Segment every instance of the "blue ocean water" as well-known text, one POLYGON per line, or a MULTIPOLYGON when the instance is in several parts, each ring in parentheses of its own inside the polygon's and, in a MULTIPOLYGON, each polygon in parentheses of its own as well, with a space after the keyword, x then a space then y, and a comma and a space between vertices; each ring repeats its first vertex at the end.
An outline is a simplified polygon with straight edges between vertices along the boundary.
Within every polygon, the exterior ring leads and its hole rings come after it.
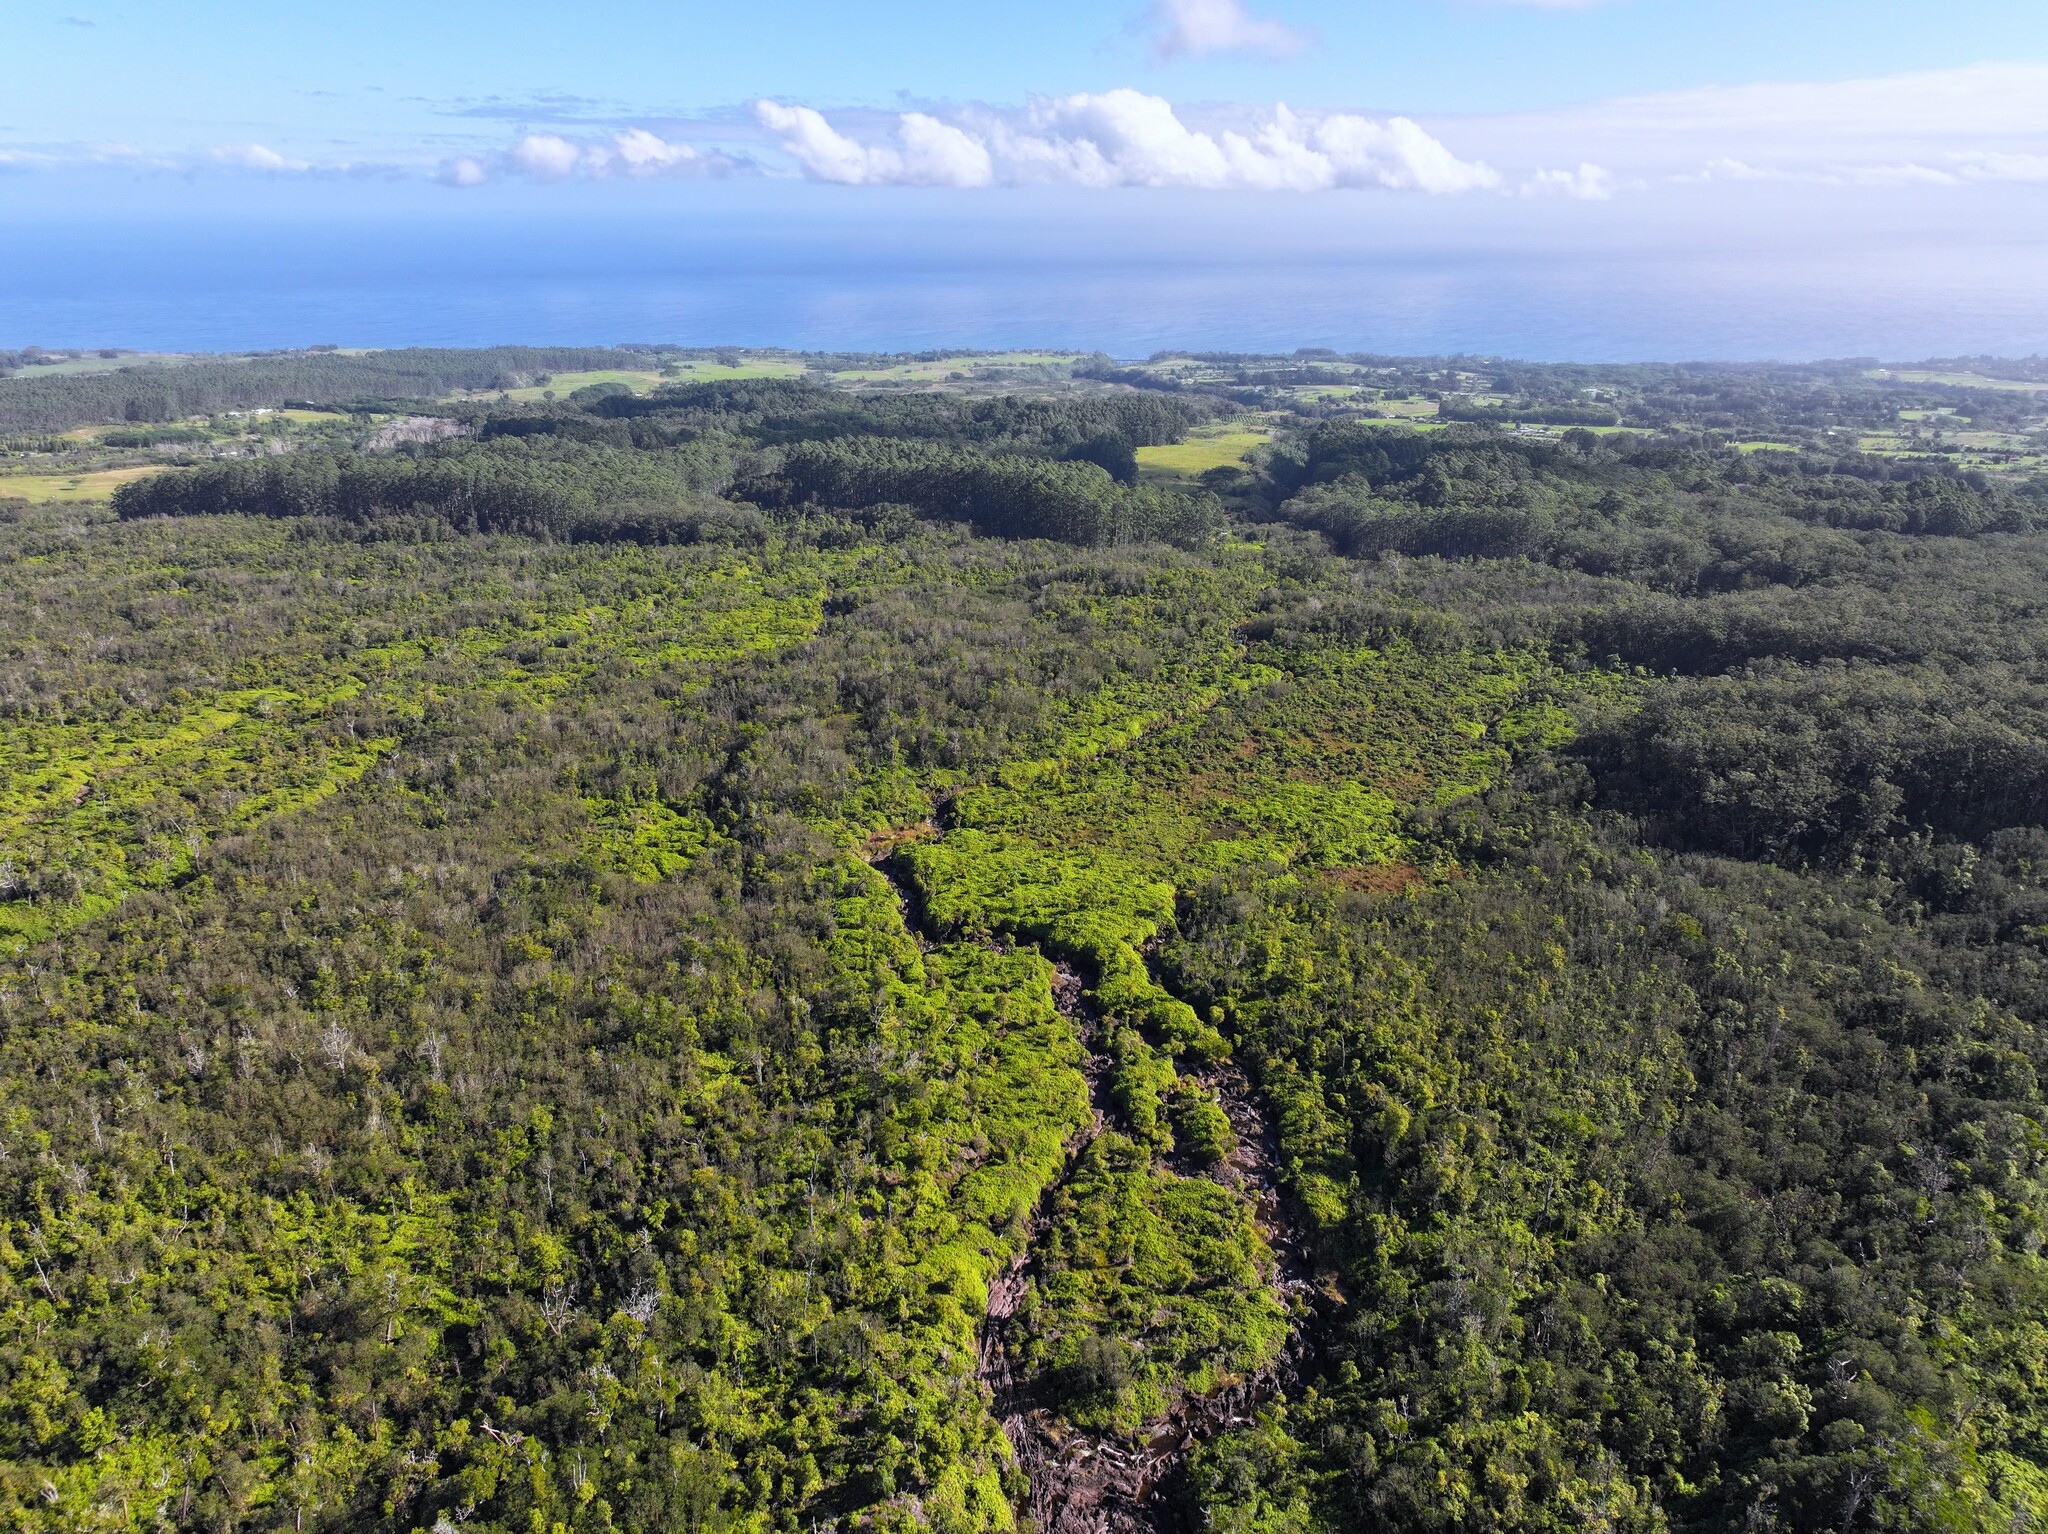
POLYGON ((2048 351, 2048 249, 2033 241, 1885 241, 1808 251, 1530 242, 1528 249, 1343 233, 1302 241, 1171 237, 1170 231, 1036 231, 1019 222, 932 229, 864 222, 516 217, 456 224, 427 218, 281 221, 102 219, 0 233, 0 343, 220 351, 326 343, 349 345, 658 342, 894 350, 940 347, 1077 346, 1133 357, 1165 348, 1287 350, 1306 345, 1407 354, 1470 352, 1545 360, 1905 358, 2048 351))

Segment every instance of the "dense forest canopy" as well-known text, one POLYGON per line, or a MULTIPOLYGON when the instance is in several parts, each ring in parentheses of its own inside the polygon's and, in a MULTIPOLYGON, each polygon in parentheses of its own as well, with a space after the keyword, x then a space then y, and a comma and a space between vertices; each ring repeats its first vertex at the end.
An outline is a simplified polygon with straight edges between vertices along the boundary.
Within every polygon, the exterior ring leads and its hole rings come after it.
POLYGON ((22 1530, 1125 1531, 2011 1531, 2048 1511, 2048 485, 2016 446, 1923 451, 1842 423, 1896 387, 1874 368, 1550 370, 1469 358, 1079 358, 1043 383, 949 377, 966 355, 831 359, 884 382, 719 354, 695 373, 636 353, 552 357, 551 369, 625 376, 507 387, 508 354, 378 354, 434 398, 408 408, 153 444, 108 506, 0 500, 0 1508, 22 1530), (1787 440, 1580 422, 1589 388, 1627 422, 1683 398, 1787 440))
POLYGON ((214 361, 198 359, 181 366, 137 366, 97 372, 40 376, 34 368, 0 380, 0 432, 57 431, 105 421, 168 422, 221 410, 276 407, 298 399, 320 405, 361 399, 428 398, 456 390, 489 390, 523 385, 546 373, 631 365, 631 354, 595 348, 502 347, 484 350, 399 349, 364 353, 314 351, 214 361))
POLYGON ((1135 478, 1135 448, 1177 441, 1198 414, 1169 402, 1131 396, 1045 401, 1013 397, 963 403, 945 396, 849 397, 796 379, 697 384, 647 395, 601 392, 542 411, 485 410, 463 424, 477 437, 419 446, 394 454, 316 453, 232 461, 121 486, 114 503, 122 518, 224 512, 287 517, 323 516, 361 525, 427 516, 458 530, 575 538, 691 539, 709 526, 724 534, 736 519, 698 497, 742 479, 746 501, 844 512, 893 505, 999 536, 1046 537, 1084 544, 1152 539, 1197 543, 1220 528, 1220 510, 1206 491, 1160 491, 1121 484, 1097 459, 1108 458, 1135 478))

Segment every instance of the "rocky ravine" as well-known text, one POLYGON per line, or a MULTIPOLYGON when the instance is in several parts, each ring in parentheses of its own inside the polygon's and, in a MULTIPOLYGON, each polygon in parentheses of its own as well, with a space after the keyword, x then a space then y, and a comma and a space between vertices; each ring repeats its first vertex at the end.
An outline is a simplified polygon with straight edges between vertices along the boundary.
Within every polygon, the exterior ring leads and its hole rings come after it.
MULTIPOLYGON (((1042 1534, 1171 1534, 1181 1526, 1174 1484, 1193 1448, 1223 1429, 1244 1423, 1283 1387, 1298 1382, 1308 1358, 1306 1316, 1316 1295, 1308 1263, 1286 1215, 1278 1181, 1277 1142, 1240 1070, 1226 1063, 1190 1074, 1215 1094, 1231 1120, 1239 1144, 1227 1163, 1212 1173, 1182 1167, 1182 1175, 1210 1175, 1241 1190, 1254 1203, 1256 1223, 1275 1255, 1274 1288, 1297 1320, 1287 1348, 1267 1369, 1203 1398, 1184 1397, 1132 1439, 1084 1430, 1062 1420, 1012 1367, 1006 1340, 1012 1319, 1033 1279, 1035 1258, 1054 1188, 1042 1202, 1026 1252, 993 1283, 981 1348, 981 1375, 990 1390, 995 1412, 1030 1483, 1029 1505, 1020 1509, 1042 1534)), ((1092 1128, 1076 1141, 1069 1162, 1116 1116, 1104 1089, 1109 1060, 1094 1051, 1102 1029, 1075 972, 1056 965, 1055 1000, 1090 1051, 1085 1065, 1095 1109, 1092 1128)))
MULTIPOLYGON (((1183 1397, 1133 1439, 1076 1428, 1054 1412, 1041 1383, 1019 1372, 1010 1354, 1009 1331, 1035 1277, 1035 1258, 1049 1225, 1048 1213, 1061 1182, 1048 1188, 1033 1216, 1025 1251, 991 1282, 978 1369, 1000 1424, 1029 1483, 1028 1502, 1016 1510, 1038 1534, 1178 1534, 1181 1524, 1174 1485, 1193 1449, 1217 1432, 1249 1421, 1261 1405, 1305 1377, 1310 1359, 1308 1325, 1319 1297, 1307 1256, 1281 1196, 1277 1139, 1241 1070, 1226 1061, 1188 1072, 1214 1094, 1230 1119, 1238 1145, 1224 1165, 1208 1170, 1178 1164, 1180 1175, 1214 1177, 1252 1200, 1257 1227, 1274 1254, 1273 1289, 1296 1320, 1289 1343, 1269 1367, 1203 1398, 1183 1397)), ((1055 964, 1054 998, 1088 1052, 1083 1065, 1093 1104, 1091 1121, 1067 1148, 1069 1172, 1093 1138, 1119 1120, 1106 1088, 1109 1060, 1098 1052, 1104 1024, 1086 998, 1084 982, 1070 967, 1055 964)), ((877 838, 867 855, 892 882, 910 920, 918 909, 889 855, 905 838, 877 838)), ((912 834, 929 835, 940 829, 926 824, 912 834)))

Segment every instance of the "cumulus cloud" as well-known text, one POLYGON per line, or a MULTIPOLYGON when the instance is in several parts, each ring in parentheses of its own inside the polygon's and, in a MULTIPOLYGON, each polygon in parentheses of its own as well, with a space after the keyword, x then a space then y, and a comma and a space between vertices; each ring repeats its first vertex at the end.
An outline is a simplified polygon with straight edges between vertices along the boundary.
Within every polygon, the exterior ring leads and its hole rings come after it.
POLYGON ((444 162, 437 177, 446 185, 468 189, 510 176, 545 183, 582 179, 722 176, 744 168, 741 163, 727 154, 667 140, 641 127, 617 131, 605 138, 575 138, 553 133, 537 132, 524 135, 508 149, 491 155, 462 155, 444 162))
POLYGON ((225 146, 213 150, 213 158, 222 164, 245 169, 285 173, 300 173, 314 169, 311 162, 286 156, 260 143, 250 143, 241 145, 225 146))
POLYGON ((1582 161, 1574 170, 1538 169, 1522 183, 1523 194, 1533 196, 1560 196, 1583 201, 1606 201, 1614 195, 1615 183, 1612 174, 1605 167, 1582 161))
POLYGON ((1272 19, 1252 15, 1239 0, 1159 0, 1147 15, 1155 57, 1166 60, 1192 56, 1238 53, 1283 58, 1299 53, 1311 41, 1308 35, 1272 19))
POLYGON ((755 104, 756 120, 777 135, 784 150, 796 159, 810 179, 848 185, 986 186, 994 180, 994 167, 987 144, 967 132, 922 113, 903 113, 898 122, 898 146, 862 144, 835 130, 816 109, 764 100, 755 104))
MULTIPOLYGON (((487 148, 418 151, 374 164, 307 158, 262 142, 170 149, 87 142, 0 143, 0 174, 94 169, 284 176, 433 176, 451 186, 755 175, 774 165, 816 181, 859 186, 973 187, 1031 185, 1317 191, 1373 187, 1441 195, 1482 192, 1589 203, 1688 184, 1793 183, 1907 195, 1916 189, 1981 188, 1989 195, 2048 185, 2048 63, 1996 63, 1881 78, 1701 88, 1519 113, 1428 118, 1216 104, 1189 109, 1133 88, 1039 98, 1022 107, 949 106, 902 113, 823 113, 799 102, 758 101, 743 121, 721 114, 645 126, 571 122, 572 98, 491 104, 488 115, 556 111, 554 120, 527 114, 527 130, 487 148)), ((1151 15, 1181 55, 1278 42, 1241 0, 1159 0, 1151 15)))
MULTIPOLYGON (((513 169, 536 180, 557 181, 566 179, 585 163, 586 147, 561 136, 547 133, 531 133, 519 139, 507 156, 508 165, 513 169)), ((593 146, 590 150, 592 168, 606 163, 600 157, 606 152, 593 146)))
POLYGON ((471 188, 483 185, 492 179, 492 168, 483 160, 472 156, 458 156, 444 162, 436 178, 444 184, 459 188, 471 188))
POLYGON ((1500 173, 1480 162, 1464 160, 1408 118, 1380 121, 1350 114, 1301 115, 1282 106, 1244 131, 1192 128, 1166 100, 1128 88, 1041 100, 1021 114, 975 113, 954 124, 913 112, 898 119, 899 146, 864 144, 842 133, 812 108, 761 102, 756 115, 812 179, 859 185, 1067 184, 1079 186, 1318 191, 1340 188, 1377 188, 1446 194, 1498 188, 1500 173))

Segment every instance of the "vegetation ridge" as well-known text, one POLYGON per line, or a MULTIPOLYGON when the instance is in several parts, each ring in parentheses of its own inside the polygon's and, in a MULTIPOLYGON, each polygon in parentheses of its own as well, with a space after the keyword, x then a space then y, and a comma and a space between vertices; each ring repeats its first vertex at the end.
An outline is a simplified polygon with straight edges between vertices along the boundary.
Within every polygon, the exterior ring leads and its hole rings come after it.
MULTIPOLYGON (((30 479, 135 471, 108 502, 0 497, 0 1522, 19 1530, 1007 1534, 1109 1526, 1261 1534, 2012 1530, 2048 1508, 2048 648, 2048 501, 2029 366, 1539 369, 1486 359, 993 356, 837 357, 646 348, 555 358, 545 381, 498 354, 344 356, 313 371, 412 367, 433 395, 44 429, 11 448, 30 479)), ((293 357, 21 366, 104 411, 175 374, 304 377, 293 357)))

